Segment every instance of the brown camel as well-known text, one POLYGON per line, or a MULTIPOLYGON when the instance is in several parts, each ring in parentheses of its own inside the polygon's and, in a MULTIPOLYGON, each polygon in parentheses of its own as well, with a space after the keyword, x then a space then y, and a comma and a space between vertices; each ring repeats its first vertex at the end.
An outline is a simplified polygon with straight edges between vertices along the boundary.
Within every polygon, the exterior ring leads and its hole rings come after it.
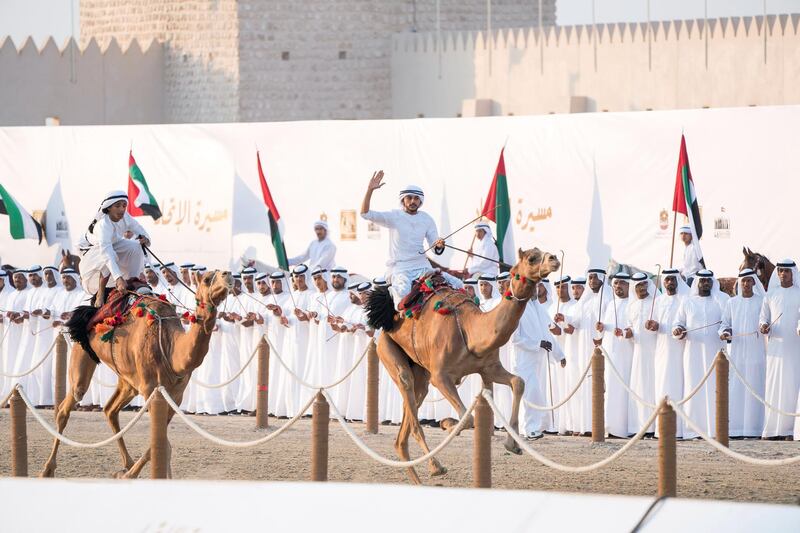
MULTIPOLYGON (((116 389, 105 406, 104 411, 113 432, 120 432, 119 413, 138 393, 147 399, 157 386, 162 385, 179 405, 193 370, 200 366, 208 351, 210 336, 214 328, 219 304, 225 300, 234 280, 229 272, 213 271, 203 276, 197 290, 197 321, 185 332, 172 305, 155 298, 145 298, 144 303, 162 318, 160 329, 157 321, 148 320, 147 315, 138 318, 134 313, 129 314, 125 322, 115 329, 111 342, 103 342, 95 332, 89 332, 88 345, 102 361, 120 376, 116 389)), ((72 348, 69 372, 70 390, 57 409, 56 419, 58 432, 63 433, 71 412, 87 391, 97 364, 82 345, 76 342, 72 348)), ((117 440, 122 460, 123 469, 116 473, 115 477, 136 478, 151 457, 149 448, 135 464, 122 438, 117 440)), ((55 439, 52 451, 41 474, 42 477, 52 477, 55 472, 59 440, 55 439)), ((85 308, 84 314, 88 315, 92 308, 85 308)), ((81 315, 79 308, 73 316, 81 315)), ((169 421, 175 413, 170 410, 169 421)))
MULTIPOLYGON (((403 419, 394 445, 401 460, 409 460, 408 438, 412 434, 425 454, 429 451, 418 417, 418 410, 427 394, 429 382, 433 384, 456 410, 461 418, 467 410, 460 398, 456 386, 465 376, 476 373, 482 377, 484 389, 495 383, 510 386, 513 393, 511 424, 517 431, 519 407, 524 388, 523 380, 507 371, 500 362, 499 350, 509 339, 515 330, 529 300, 536 295, 536 283, 559 268, 559 261, 552 255, 535 249, 519 252, 519 261, 511 270, 511 295, 488 313, 482 312, 467 295, 448 287, 434 295, 424 306, 417 319, 405 319, 394 312, 394 305, 385 288, 373 292, 367 308, 371 325, 384 328, 377 342, 377 351, 380 359, 400 391, 404 402, 403 419), (452 309, 450 315, 436 312, 437 302, 452 309)), ((435 457, 428 462, 431 475, 443 475, 447 471, 435 457)), ((521 453, 515 441, 509 435, 504 445, 510 452, 521 453)), ((447 431, 457 424, 455 419, 445 419, 440 426, 447 431)), ((420 484, 420 478, 412 467, 407 471, 413 483, 420 484)), ((471 418, 465 427, 472 427, 471 418)))

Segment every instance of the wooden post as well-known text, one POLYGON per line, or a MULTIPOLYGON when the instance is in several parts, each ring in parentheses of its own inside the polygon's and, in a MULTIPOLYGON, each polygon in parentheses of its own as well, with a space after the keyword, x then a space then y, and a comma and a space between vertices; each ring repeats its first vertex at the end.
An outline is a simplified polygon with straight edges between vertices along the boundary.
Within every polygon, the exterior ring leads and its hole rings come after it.
POLYGON ((676 414, 673 408, 664 399, 659 407, 658 422, 659 437, 658 446, 658 496, 676 497, 677 474, 676 459, 676 414))
POLYGON ((26 406, 19 393, 15 388, 9 400, 11 424, 11 439, 12 477, 28 477, 28 470, 27 436, 26 417, 26 406))
POLYGON ((593 352, 591 360, 592 406, 592 442, 605 442, 604 398, 604 391, 605 387, 604 380, 604 358, 602 352, 599 347, 596 347, 593 352))
POLYGON ((721 444, 727 447, 729 446, 729 362, 724 351, 720 349, 715 360, 716 368, 716 440, 721 444))
POLYGON ((328 445, 330 414, 329 411, 329 404, 321 392, 318 392, 313 403, 312 414, 312 434, 311 453, 312 457, 311 472, 311 481, 327 481, 328 469, 328 445))
POLYGON ((264 429, 268 427, 268 403, 269 393, 268 389, 269 379, 269 365, 270 353, 269 346, 265 339, 262 337, 258 346, 257 394, 256 403, 256 429, 264 429))
POLYGON ((66 394, 67 355, 67 344, 63 335, 60 331, 56 337, 55 355, 54 390, 54 414, 58 414, 58 409, 66 394))
POLYGON ((379 430, 379 359, 377 354, 376 343, 374 338, 370 340, 367 355, 366 414, 366 432, 373 434, 377 434, 379 430))
POLYGON ((167 435, 167 428, 170 408, 160 392, 157 391, 149 407, 150 421, 151 479, 165 479, 168 477, 169 465, 169 447, 167 435))
POLYGON ((491 447, 492 437, 494 430, 492 410, 485 398, 481 395, 478 399, 474 411, 473 459, 473 487, 480 488, 491 488, 492 483, 491 476, 491 447))

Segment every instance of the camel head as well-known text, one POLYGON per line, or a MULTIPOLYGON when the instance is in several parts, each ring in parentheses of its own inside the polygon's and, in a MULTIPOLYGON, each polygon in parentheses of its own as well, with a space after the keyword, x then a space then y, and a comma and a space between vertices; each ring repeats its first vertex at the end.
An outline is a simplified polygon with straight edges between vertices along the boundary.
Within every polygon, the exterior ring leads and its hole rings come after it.
POLYGON ((514 268, 514 272, 536 283, 545 278, 551 273, 557 271, 560 266, 560 261, 553 255, 535 247, 527 251, 520 248, 518 252, 519 260, 518 264, 514 268))
POLYGON ((224 301, 233 285, 233 278, 229 271, 222 271, 216 270, 204 274, 201 279, 197 289, 196 296, 198 311, 198 318, 205 317, 205 319, 215 319, 217 307, 224 301), (200 311, 205 309, 209 312, 201 313, 200 311))

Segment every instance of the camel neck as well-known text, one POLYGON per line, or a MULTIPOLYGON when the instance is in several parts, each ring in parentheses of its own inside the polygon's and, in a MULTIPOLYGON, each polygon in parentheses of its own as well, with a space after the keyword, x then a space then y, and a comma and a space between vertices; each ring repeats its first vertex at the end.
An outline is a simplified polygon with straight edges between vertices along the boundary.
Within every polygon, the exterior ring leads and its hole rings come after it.
POLYGON ((190 326, 189 330, 184 333, 181 327, 177 332, 177 339, 175 340, 172 361, 173 370, 180 375, 184 375, 189 373, 199 366, 208 352, 211 333, 215 325, 216 317, 216 312, 212 312, 211 316, 202 319, 198 316, 198 320, 190 326))

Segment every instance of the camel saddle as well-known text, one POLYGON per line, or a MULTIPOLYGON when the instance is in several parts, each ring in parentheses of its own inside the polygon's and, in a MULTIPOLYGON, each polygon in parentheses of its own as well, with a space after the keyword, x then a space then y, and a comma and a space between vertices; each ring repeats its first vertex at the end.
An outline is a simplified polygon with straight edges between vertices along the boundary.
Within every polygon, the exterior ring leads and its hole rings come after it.
POLYGON ((398 306, 399 311, 408 311, 415 315, 433 295, 445 288, 451 287, 444 277, 437 271, 425 274, 412 282, 412 286, 410 292, 403 298, 398 306))
POLYGON ((102 322, 107 318, 112 317, 117 315, 124 316, 138 298, 136 294, 137 290, 145 287, 149 289, 149 286, 136 278, 131 278, 127 280, 127 290, 132 292, 120 293, 114 288, 109 291, 104 305, 98 309, 87 325, 87 331, 92 331, 96 325, 102 322))

